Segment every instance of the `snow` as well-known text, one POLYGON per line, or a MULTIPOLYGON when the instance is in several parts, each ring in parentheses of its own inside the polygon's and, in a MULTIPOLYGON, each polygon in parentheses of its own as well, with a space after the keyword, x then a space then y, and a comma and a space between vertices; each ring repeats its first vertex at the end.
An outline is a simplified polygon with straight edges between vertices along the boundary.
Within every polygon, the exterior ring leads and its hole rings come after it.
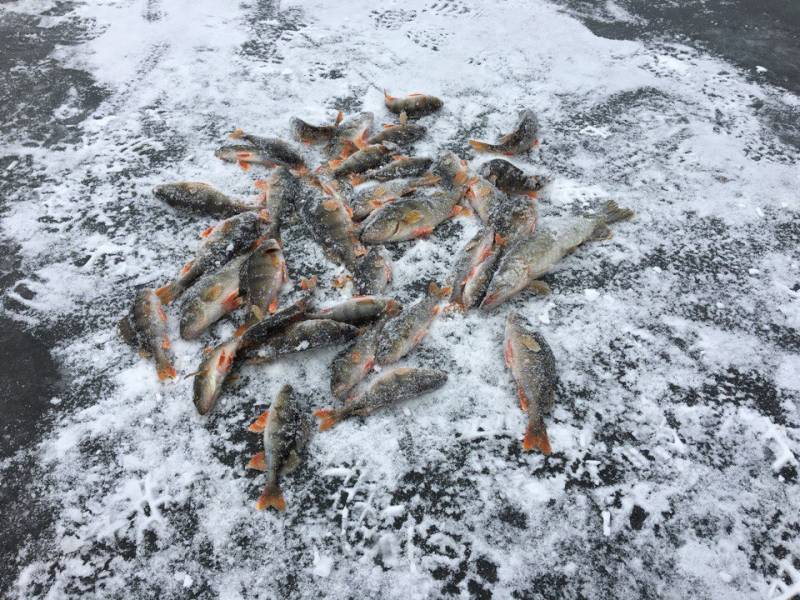
MULTIPOLYGON (((426 598, 490 589, 495 597, 600 597, 789 598, 799 578, 791 560, 770 553, 795 530, 800 503, 796 473, 800 444, 796 228, 799 211, 797 153, 768 130, 752 103, 798 105, 795 95, 761 86, 727 63, 682 45, 603 39, 548 2, 347 2, 228 3, 209 0, 140 3, 101 0, 75 6, 76 15, 93 23, 90 39, 55 49, 53 58, 90 73, 109 95, 81 126, 81 141, 56 150, 10 140, 9 151, 31 156, 42 182, 32 195, 20 188, 0 221, 3 235, 18 244, 25 278, 7 293, 4 314, 29 326, 68 331, 52 353, 69 379, 49 432, 25 460, 38 474, 55 522, 45 539, 30 541, 15 586, 18 597, 138 596, 185 597, 185 587, 211 597, 346 597, 426 598), (175 179, 203 180, 243 198, 254 193, 255 168, 246 174, 214 158, 213 151, 235 126, 286 137, 290 115, 323 121, 340 109, 374 111, 377 124, 390 119, 382 105, 383 88, 396 95, 423 90, 446 100, 442 114, 424 121, 432 134, 416 150, 427 156, 446 146, 479 163, 466 149, 467 137, 489 138, 506 129, 520 106, 533 108, 543 125, 542 150, 516 163, 555 179, 541 199, 541 219, 556 221, 611 197, 638 212, 633 222, 613 225, 614 238, 580 248, 547 276, 552 296, 523 295, 509 303, 539 328, 552 347, 559 367, 559 394, 547 424, 554 456, 520 453, 524 422, 500 351, 506 307, 492 314, 445 312, 404 364, 440 368, 450 373, 446 387, 417 400, 314 436, 306 465, 285 481, 286 515, 253 510, 264 477, 243 468, 261 440, 245 428, 287 382, 303 394, 308 408, 331 405, 328 367, 337 349, 325 349, 245 370, 208 419, 195 415, 189 379, 159 385, 152 364, 131 351, 115 334, 115 321, 128 309, 134 286, 163 283, 188 258, 211 219, 181 214, 159 204, 149 192, 154 184, 175 179), (634 528, 634 506, 647 516, 634 528), (794 584, 774 583, 783 572, 794 584)), ((458 250, 478 230, 474 218, 448 221, 427 239, 392 247, 396 297, 408 305, 431 279, 444 283, 458 250)), ((338 272, 295 226, 284 240, 290 278, 318 274, 323 306, 342 298, 329 284, 338 272)), ((203 348, 232 333, 224 322, 200 342, 179 341, 175 310, 169 311, 179 372, 195 371, 203 348)), ((76 98, 71 93, 58 115, 76 115, 76 98)), ((51 4, 39 2, 12 8, 37 13, 51 4)), ((627 12, 608 2, 605 11, 622 19, 627 12)))

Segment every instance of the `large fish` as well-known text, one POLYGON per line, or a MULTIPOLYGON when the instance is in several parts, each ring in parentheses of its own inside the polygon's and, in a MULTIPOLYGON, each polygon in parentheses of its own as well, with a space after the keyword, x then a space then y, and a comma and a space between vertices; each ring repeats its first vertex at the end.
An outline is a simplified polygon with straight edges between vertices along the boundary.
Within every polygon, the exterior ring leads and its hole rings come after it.
POLYGON ((241 306, 243 302, 240 286, 240 272, 249 255, 242 255, 231 260, 220 269, 204 276, 191 288, 181 308, 180 333, 182 338, 189 340, 199 337, 205 330, 222 317, 232 312, 241 306))
POLYGON ((269 223, 268 237, 279 239, 281 227, 285 221, 288 213, 301 201, 303 187, 297 177, 284 167, 279 167, 273 171, 268 179, 256 181, 256 187, 263 192, 263 205, 267 212, 269 223))
POLYGON ((398 156, 391 162, 375 169, 370 170, 360 174, 353 174, 350 179, 353 185, 357 185, 365 181, 374 180, 383 182, 402 178, 415 177, 421 176, 427 172, 433 162, 432 158, 422 157, 418 157, 398 156))
POLYGON ((158 185, 153 190, 154 196, 170 206, 203 214, 226 217, 232 216, 239 213, 260 208, 257 204, 244 202, 230 197, 206 183, 198 182, 183 181, 181 182, 158 185))
POLYGON ((538 144, 537 136, 539 129, 538 120, 532 111, 526 109, 520 112, 517 121, 513 127, 511 132, 502 136, 499 140, 497 144, 491 144, 474 140, 469 140, 468 143, 476 150, 481 152, 494 153, 509 155, 513 155, 525 153, 538 144))
POLYGON ((138 349, 144 356, 152 356, 155 361, 159 379, 175 378, 177 374, 174 365, 174 356, 171 349, 171 344, 167 328, 167 317, 160 300, 152 289, 145 288, 137 292, 131 312, 119 322, 119 331, 123 338, 130 344, 138 349))
POLYGON ((256 347, 243 348, 241 352, 242 357, 252 363, 262 363, 271 362, 285 355, 321 347, 346 343, 355 337, 357 330, 355 326, 328 319, 320 319, 296 322, 268 337, 263 343, 256 347))
POLYGON ((424 394, 442 387, 446 382, 448 377, 446 372, 432 369, 402 368, 393 369, 380 375, 364 392, 350 399, 344 407, 333 409, 319 409, 313 414, 321 419, 320 427, 321 431, 329 429, 338 422, 356 416, 367 416, 379 409, 424 394))
POLYGON ((203 274, 226 263, 232 258, 258 245, 264 224, 264 216, 254 212, 245 212, 225 220, 206 230, 200 235, 203 239, 196 253, 195 258, 186 263, 175 280, 157 290, 156 293, 165 304, 169 304, 203 274))
POLYGON ((376 360, 379 365, 386 365, 396 362, 406 355, 421 342, 427 334, 429 327, 440 311, 440 302, 451 290, 447 288, 441 289, 432 281, 426 296, 402 311, 399 315, 388 321, 381 331, 376 352, 376 360))
POLYGON ((323 151, 328 157, 336 159, 343 159, 354 153, 360 148, 367 146, 367 140, 369 136, 369 131, 373 123, 374 117, 371 112, 364 112, 348 119, 341 123, 332 139, 325 146, 323 151))
POLYGON ((394 144, 388 143, 383 144, 369 145, 364 147, 351 154, 342 160, 335 159, 329 164, 332 168, 331 174, 335 178, 341 178, 350 175, 362 173, 381 166, 392 160, 392 156, 399 149, 394 144))
POLYGON ((374 211, 361 225, 361 241, 368 244, 403 241, 430 234, 442 222, 460 213, 462 208, 458 205, 459 196, 452 191, 442 190, 429 194, 417 193, 401 198, 374 211))
POLYGON ((362 188, 352 196, 350 202, 353 220, 360 221, 364 219, 377 209, 386 204, 408 195, 421 188, 434 186, 440 182, 440 177, 431 174, 410 179, 399 179, 362 188))
POLYGON ((342 400, 347 396, 348 392, 365 378, 374 367, 378 339, 383 327, 387 321, 399 312, 399 306, 388 307, 385 314, 375 323, 360 333, 353 345, 342 351, 334 360, 331 366, 331 391, 336 398, 342 400))
POLYGON ((367 144, 380 144, 384 142, 391 142, 401 147, 406 147, 411 145, 423 138, 427 134, 427 129, 423 126, 417 124, 409 123, 401 117, 401 123, 396 125, 384 125, 383 129, 366 140, 367 144))
POLYGON ((549 182, 548 178, 541 176, 528 175, 521 169, 507 160, 498 158, 487 161, 479 167, 478 173, 492 183, 499 189, 509 195, 527 195, 533 198, 537 198, 537 192, 549 182))
POLYGON ((541 228, 532 238, 521 238, 509 246, 500 261, 481 305, 482 309, 491 310, 525 288, 532 285, 540 285, 539 278, 545 274, 560 260, 586 241, 607 239, 612 235, 608 225, 623 220, 630 219, 633 215, 633 211, 619 207, 615 202, 609 201, 599 212, 580 217, 571 222, 569 226, 559 232, 541 228))
MULTIPOLYGON (((251 145, 256 155, 263 159, 265 166, 270 166, 266 163, 270 162, 274 165, 279 165, 298 170, 305 171, 305 163, 303 158, 298 151, 293 148, 290 144, 278 138, 270 138, 257 136, 247 133, 242 130, 237 128, 229 137, 235 140, 243 140, 251 145)), ((243 160, 248 163, 247 157, 239 155, 237 162, 243 160)))
POLYGON ((241 344, 241 338, 235 336, 207 352, 198 370, 194 375, 194 394, 193 398, 195 406, 200 415, 204 415, 211 411, 215 405, 222 391, 223 384, 233 368, 235 360, 241 344))
POLYGON ((480 302, 491 278, 499 253, 495 243, 495 235, 493 230, 485 228, 481 230, 467 243, 458 260, 453 279, 451 301, 466 309, 477 306, 480 302))
POLYGON ((298 467, 310 436, 310 422, 290 385, 284 385, 266 413, 260 417, 257 425, 250 427, 251 431, 262 431, 264 451, 256 454, 246 466, 267 473, 267 482, 256 504, 258 511, 271 507, 283 512, 287 506, 280 485, 280 479, 298 467))
POLYGON ((546 455, 552 451, 544 423, 544 415, 548 413, 552 407, 557 383, 555 360, 551 349, 541 334, 530 329, 518 313, 511 311, 507 317, 505 330, 504 351, 505 364, 510 369, 517 386, 520 408, 528 414, 528 421, 523 442, 524 451, 529 451, 536 448, 546 455))
POLYGON ((253 324, 261 320, 268 313, 275 313, 278 307, 279 297, 281 288, 287 280, 286 264, 281 247, 275 240, 271 239, 264 242, 250 254, 241 271, 241 290, 247 296, 248 312, 247 324, 253 324))
POLYGON ((392 279, 392 268, 390 260, 386 255, 382 247, 374 246, 356 262, 352 274, 354 292, 360 295, 375 295, 384 293, 390 286, 392 279))
POLYGON ((329 125, 327 124, 316 126, 296 117, 291 119, 290 126, 293 136, 296 140, 306 144, 324 144, 329 143, 336 137, 339 132, 339 126, 343 119, 344 115, 340 110, 333 124, 329 125))
POLYGON ((396 300, 389 298, 384 298, 373 296, 357 296, 349 299, 332 306, 318 310, 307 315, 307 319, 331 319, 336 321, 358 325, 376 319, 385 313, 392 313, 399 312, 400 306, 396 300))
POLYGON ((434 96, 417 93, 411 94, 405 97, 393 97, 384 89, 384 98, 387 109, 391 112, 400 115, 404 114, 409 118, 416 119, 436 112, 442 108, 444 104, 442 100, 434 96))

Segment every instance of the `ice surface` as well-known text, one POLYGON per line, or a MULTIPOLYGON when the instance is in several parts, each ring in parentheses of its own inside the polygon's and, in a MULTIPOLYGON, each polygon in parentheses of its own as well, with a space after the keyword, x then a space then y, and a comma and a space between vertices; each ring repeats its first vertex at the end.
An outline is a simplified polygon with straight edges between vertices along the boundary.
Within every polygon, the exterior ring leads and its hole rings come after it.
MULTIPOLYGON (((49 431, 26 462, 41 475, 43 500, 52 506, 54 525, 19 557, 18 597, 186 597, 257 598, 424 598, 446 596, 632 598, 786 598, 799 578, 787 543, 798 538, 800 506, 796 458, 800 453, 798 260, 799 174, 796 151, 783 145, 760 121, 758 102, 798 105, 795 95, 761 86, 728 64, 684 46, 598 38, 571 16, 540 0, 490 3, 465 1, 335 2, 96 1, 75 6, 73 15, 92 23, 90 40, 56 49, 52 57, 92 75, 108 95, 81 125, 81 141, 53 149, 9 139, 41 184, 32 195, 21 188, 2 217, 2 232, 18 246, 25 278, 8 293, 4 313, 32 327, 52 327, 69 332, 53 352, 69 379, 49 431), (127 309, 135 286, 161 284, 189 257, 209 219, 177 213, 151 197, 153 184, 176 179, 203 180, 239 196, 253 195, 256 168, 247 174, 214 158, 213 151, 234 127, 287 137, 290 115, 322 123, 337 111, 373 110, 378 123, 391 119, 382 106, 383 88, 397 95, 423 90, 446 100, 442 114, 424 121, 432 134, 416 150, 426 156, 446 147, 480 163, 466 148, 467 138, 489 138, 505 130, 523 105, 536 111, 543 126, 541 151, 517 163, 555 179, 541 200, 542 220, 569 216, 610 197, 638 212, 635 221, 614 226, 614 239, 581 248, 547 276, 552 296, 523 295, 511 303, 545 334, 558 361, 560 385, 549 427, 553 456, 520 453, 524 422, 500 351, 505 313, 445 313, 405 364, 447 369, 451 379, 441 391, 362 421, 351 420, 313 438, 307 463, 283 484, 289 509, 281 515, 253 510, 264 478, 243 469, 261 439, 244 429, 287 382, 303 393, 309 408, 330 405, 328 366, 336 349, 299 354, 270 366, 247 367, 208 419, 195 415, 189 379, 161 386, 151 365, 116 337, 114 323, 127 309)), ((461 217, 442 225, 429 239, 390 247, 395 263, 394 293, 402 303, 414 302, 430 279, 444 282, 459 249, 477 230, 473 219, 461 217)), ((325 303, 341 295, 329 286, 336 270, 294 225, 285 234, 290 278, 318 274, 325 303)), ((202 342, 180 342, 172 322, 179 372, 194 371, 204 346, 231 333, 231 324, 221 324, 202 342)), ((58 116, 67 120, 79 110, 75 94, 68 94, 58 116)), ((11 10, 38 14, 51 4, 11 2, 11 10)), ((608 2, 606 12, 624 19, 625 11, 608 2)), ((72 17, 50 16, 44 26, 72 17)))

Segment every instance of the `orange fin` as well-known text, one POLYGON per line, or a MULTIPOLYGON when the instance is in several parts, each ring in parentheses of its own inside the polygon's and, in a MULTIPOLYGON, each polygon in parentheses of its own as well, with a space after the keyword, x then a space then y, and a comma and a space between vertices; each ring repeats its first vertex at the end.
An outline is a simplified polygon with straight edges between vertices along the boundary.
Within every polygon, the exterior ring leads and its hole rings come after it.
POLYGON ((467 140, 470 146, 477 151, 482 152, 489 152, 492 150, 492 146, 488 143, 482 142, 475 140, 467 140))
POLYGON ((528 400, 521 386, 520 388, 519 386, 518 391, 519 405, 521 410, 524 412, 528 412, 528 400))
POLYGON ((266 471, 265 453, 262 451, 255 454, 250 460, 246 466, 246 468, 261 471, 266 471))
POLYGON ((313 412, 314 416, 321 420, 319 429, 322 431, 329 429, 335 425, 338 421, 338 417, 333 409, 319 409, 313 412))
POLYGON ((420 227, 412 230, 412 235, 415 237, 421 237, 429 235, 433 232, 433 227, 420 227))
POLYGON ((231 311, 235 310, 241 305, 243 301, 236 290, 229 295, 222 303, 222 305, 226 310, 231 311))
POLYGON ((278 307, 278 299, 276 296, 270 303, 268 307, 268 312, 271 314, 275 313, 278 307))
POLYGON ((265 410, 252 424, 248 426, 248 430, 255 433, 259 433, 263 432, 266 426, 268 420, 269 410, 265 410))
POLYGON ((286 509, 286 503, 281 490, 276 484, 272 486, 268 484, 257 501, 256 506, 256 510, 264 510, 269 507, 272 507, 282 512, 286 509))
POLYGON ((369 133, 366 128, 362 133, 362 134, 353 140, 354 146, 359 149, 362 149, 368 146, 367 140, 369 139, 369 133))
POLYGON ((523 449, 528 452, 535 448, 539 450, 545 455, 549 455, 551 451, 550 443, 543 425, 540 432, 534 432, 532 427, 527 427, 523 441, 523 449))
POLYGON ((176 370, 171 364, 166 366, 158 369, 158 377, 160 381, 164 381, 166 379, 174 379, 178 376, 176 370))
POLYGON ((339 110, 335 119, 334 124, 337 126, 343 121, 344 117, 344 112, 339 110))
POLYGON ((309 278, 301 278, 300 285, 301 290, 312 290, 316 288, 318 280, 316 275, 309 278))
POLYGON ((238 163, 239 166, 242 170, 247 171, 252 167, 249 163, 240 160, 238 163))
POLYGON ((155 290, 155 293, 159 298, 163 304, 169 304, 176 298, 176 293, 175 288, 173 284, 169 284, 159 288, 155 290))

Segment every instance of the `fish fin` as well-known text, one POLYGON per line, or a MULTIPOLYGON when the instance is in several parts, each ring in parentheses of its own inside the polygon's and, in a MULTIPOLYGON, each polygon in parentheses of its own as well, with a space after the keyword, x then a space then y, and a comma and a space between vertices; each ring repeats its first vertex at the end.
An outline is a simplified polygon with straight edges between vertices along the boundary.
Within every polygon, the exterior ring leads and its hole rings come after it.
POLYGON ((214 226, 209 226, 209 227, 202 231, 199 235, 199 237, 204 238, 206 238, 212 234, 215 228, 214 226))
POLYGON ((317 276, 314 275, 309 278, 301 278, 300 285, 301 290, 312 290, 316 288, 318 280, 317 276))
POLYGON ((235 310, 241 306, 243 302, 242 298, 239 294, 238 290, 235 291, 228 295, 228 297, 222 302, 222 306, 229 312, 235 310))
POLYGON ((170 304, 177 297, 178 293, 178 285, 174 282, 159 288, 155 290, 155 293, 159 298, 163 304, 170 304))
POLYGON ((340 158, 334 158, 329 161, 328 165, 332 168, 336 168, 342 164, 343 160, 340 158))
POLYGON ((531 199, 537 199, 538 197, 538 192, 536 191, 528 191, 524 193, 527 196, 531 199))
POLYGON ((367 250, 365 246, 358 244, 354 249, 354 253, 356 257, 361 257, 367 254, 367 250))
POLYGON ((452 293, 452 287, 450 286, 440 287, 435 281, 431 281, 428 286, 428 294, 435 297, 440 298, 444 298, 452 293))
POLYGON ((261 471, 266 471, 265 452, 261 451, 252 456, 245 468, 261 471))
POLYGON ((533 425, 529 425, 526 429, 523 441, 523 449, 528 452, 536 448, 546 455, 551 454, 551 448, 548 436, 544 424, 540 422, 538 426, 533 425))
POLYGON ((254 183, 254 187, 259 190, 267 194, 268 194, 271 186, 269 181, 262 179, 257 179, 254 183))
POLYGON ((528 411, 529 402, 527 397, 522 387, 518 387, 518 396, 520 409, 524 412, 528 411))
POLYGON ((338 126, 343 121, 344 117, 344 112, 340 110, 338 112, 334 122, 335 126, 338 126))
POLYGON ((501 136, 498 141, 498 145, 501 145, 506 144, 511 140, 512 140, 514 134, 513 132, 501 136))
POLYGON ((315 417, 319 418, 321 422, 320 421, 319 431, 324 431, 329 429, 337 423, 339 419, 334 409, 319 409, 313 412, 315 417))
POLYGON ((467 140, 470 146, 477 151, 482 152, 490 152, 493 150, 493 146, 485 142, 474 140, 467 140))
POLYGON ((424 215, 418 210, 409 210, 403 217, 403 222, 410 224, 414 224, 418 222, 423 219, 424 215))
POLYGON ((610 224, 624 220, 629 220, 636 214, 630 209, 620 207, 614 200, 606 202, 599 216, 601 216, 606 224, 610 224))
POLYGON ((258 499, 256 505, 256 510, 264 510, 269 507, 272 507, 282 512, 286 509, 286 503, 281 490, 277 484, 267 484, 264 489, 261 495, 258 499))
POLYGON ((268 310, 270 314, 274 314, 277 310, 279 302, 278 298, 276 296, 270 303, 268 307, 268 310))
POLYGON ((549 285, 545 282, 541 280, 535 280, 529 284, 529 288, 537 294, 545 296, 550 295, 552 291, 549 285))
POLYGON ((401 125, 405 125, 406 124, 408 120, 408 116, 406 111, 402 111, 399 116, 399 121, 401 125))
POLYGON ((429 235, 433 232, 433 227, 420 227, 415 229, 411 232, 414 237, 423 237, 429 235))
POLYGON ((228 137, 231 139, 241 139, 245 136, 245 132, 240 128, 235 128, 233 132, 230 133, 228 137))
MULTIPOLYGON (((293 174, 299 177, 305 177, 309 173, 309 169, 305 164, 291 168, 290 170, 293 174)), ((276 166, 274 163, 272 166, 276 166)))
POLYGON ((613 235, 612 231, 605 222, 599 222, 595 227, 590 236, 589 239, 593 241, 599 241, 606 240, 610 239, 613 235))
POLYGON ((500 235, 499 233, 495 233, 494 240, 495 244, 499 246, 505 246, 508 240, 509 239, 505 236, 500 235))
POLYGON ((234 337, 242 337, 249 327, 249 323, 244 323, 237 328, 234 333, 234 337))
POLYGON ((347 282, 352 280, 352 276, 347 274, 336 277, 333 281, 331 285, 335 288, 341 288, 345 286, 347 282))
POLYGON ((238 161, 238 166, 244 171, 248 171, 251 167, 252 166, 248 163, 242 160, 238 161))
POLYGON ((504 360, 506 367, 510 368, 512 364, 513 360, 513 351, 512 346, 510 340, 505 344, 504 351, 504 360))
POLYGON ((394 101, 395 97, 391 96, 385 88, 384 91, 384 97, 386 102, 394 101))
POLYGON ((365 181, 365 179, 363 175, 359 174, 354 174, 350 175, 350 181, 353 186, 355 186, 359 185, 365 181))
POLYGON ((176 369, 170 364, 166 365, 158 368, 158 377, 160 381, 164 381, 166 379, 176 379, 177 375, 176 369))
POLYGON ((465 214, 468 212, 465 208, 458 204, 455 204, 451 210, 450 217, 453 218, 460 215, 465 214))

